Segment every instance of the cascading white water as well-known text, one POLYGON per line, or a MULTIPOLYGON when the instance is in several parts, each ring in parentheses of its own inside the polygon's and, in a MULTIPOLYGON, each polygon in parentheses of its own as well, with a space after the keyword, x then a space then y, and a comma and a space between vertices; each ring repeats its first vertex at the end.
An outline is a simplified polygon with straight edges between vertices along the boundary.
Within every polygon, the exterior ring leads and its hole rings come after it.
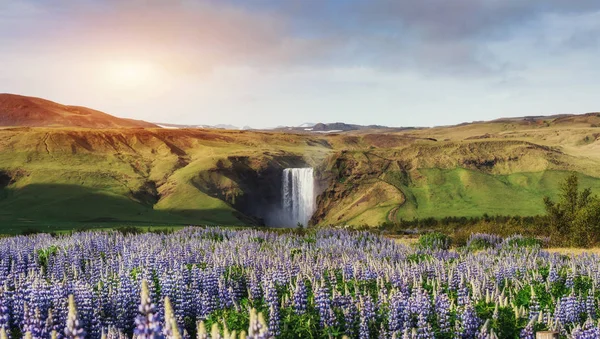
POLYGON ((315 209, 315 200, 313 168, 289 168, 283 170, 282 187, 282 206, 284 217, 285 226, 295 226, 299 223, 308 227, 308 223, 315 209))

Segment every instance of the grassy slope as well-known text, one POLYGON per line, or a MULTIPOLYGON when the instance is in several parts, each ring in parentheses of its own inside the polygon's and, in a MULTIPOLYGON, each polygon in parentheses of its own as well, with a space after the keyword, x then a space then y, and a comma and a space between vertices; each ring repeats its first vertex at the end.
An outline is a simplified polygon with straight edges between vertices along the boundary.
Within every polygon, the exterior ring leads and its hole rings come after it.
MULTIPOLYGON (((536 215, 544 213, 544 206, 541 198, 545 196, 556 197, 560 184, 568 174, 568 172, 550 170, 542 172, 516 173, 508 175, 493 175, 467 169, 459 168, 457 169, 423 169, 419 171, 422 176, 420 180, 409 187, 405 186, 401 189, 414 198, 408 200, 398 211, 397 218, 460 216, 479 216, 485 213, 491 215, 536 215)), ((580 174, 580 181, 582 186, 591 187, 595 193, 600 193, 600 180, 580 174)))
POLYGON ((581 172, 583 185, 592 187, 600 194, 600 129, 579 123, 573 126, 562 124, 545 127, 495 123, 412 131, 386 135, 358 133, 327 136, 315 136, 257 132, 166 130, 101 130, 55 129, 0 130, 0 169, 13 177, 14 181, 0 192, 0 233, 14 233, 31 226, 56 229, 124 225, 243 224, 230 205, 198 189, 194 182, 199 177, 219 182, 220 187, 235 188, 236 182, 208 173, 229 156, 249 156, 256 168, 275 155, 302 155, 309 164, 318 165, 325 158, 345 149, 355 153, 349 163, 356 170, 337 187, 348 195, 333 201, 319 221, 323 224, 377 224, 390 219, 451 215, 512 214, 533 215, 544 211, 541 200, 544 195, 553 196, 567 169, 581 172), (159 201, 149 201, 136 195, 148 181, 156 184, 159 201), (478 168, 467 161, 498 160, 492 168, 478 168), (437 142, 418 139, 433 136, 437 142), (486 135, 485 139, 467 140, 486 135))
POLYGON ((322 147, 308 146, 306 142, 283 135, 241 134, 236 132, 206 133, 200 131, 188 133, 156 130, 145 131, 109 130, 102 131, 69 129, 33 129, 26 131, 0 131, 0 169, 14 177, 14 182, 0 191, 0 233, 17 233, 25 228, 34 227, 48 230, 81 227, 111 227, 121 225, 178 225, 203 224, 242 225, 241 221, 233 215, 234 209, 226 203, 199 190, 192 183, 193 178, 216 167, 216 162, 233 155, 248 156, 259 159, 266 151, 302 154, 309 148, 318 158, 322 147), (133 193, 139 191, 146 181, 156 182, 160 200, 154 204, 139 200, 133 193))
MULTIPOLYGON (((398 135, 426 136, 429 131, 438 138, 443 131, 443 141, 412 141, 383 138, 370 140, 374 144, 384 144, 387 148, 363 149, 335 154, 324 168, 343 175, 326 194, 326 202, 321 201, 318 212, 321 224, 375 224, 418 217, 473 216, 485 214, 520 215, 536 215, 544 212, 542 198, 546 196, 555 197, 559 184, 569 171, 580 172, 583 187, 592 187, 595 193, 600 193, 600 153, 590 153, 586 149, 600 145, 600 139, 582 146, 577 142, 586 136, 600 133, 599 128, 555 129, 539 129, 534 136, 530 129, 517 130, 519 137, 505 138, 493 134, 483 139, 466 139, 486 131, 485 126, 461 126, 454 129, 412 131, 398 135), (377 182, 383 182, 396 188, 396 194, 381 196, 378 203, 363 211, 364 205, 353 206, 349 204, 368 196, 365 192, 377 182), (539 142, 543 131, 545 143, 539 142)), ((503 130, 496 124, 491 124, 486 133, 503 130)))

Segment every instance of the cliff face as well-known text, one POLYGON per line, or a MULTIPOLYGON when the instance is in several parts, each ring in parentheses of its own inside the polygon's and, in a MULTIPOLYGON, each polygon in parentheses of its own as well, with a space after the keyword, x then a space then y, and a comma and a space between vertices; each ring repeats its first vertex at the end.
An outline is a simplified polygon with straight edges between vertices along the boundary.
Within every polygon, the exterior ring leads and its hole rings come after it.
POLYGON ((273 213, 281 208, 282 192, 282 173, 285 168, 307 166, 301 156, 293 155, 279 155, 263 154, 263 156, 252 158, 248 156, 230 156, 225 159, 218 160, 215 167, 200 173, 192 181, 199 190, 209 195, 225 202, 237 210, 236 217, 247 223, 255 225, 271 225, 273 221, 273 213))
POLYGON ((311 221, 312 224, 330 224, 375 225, 379 223, 379 216, 386 211, 404 202, 404 195, 395 175, 405 173, 402 163, 367 152, 341 152, 334 155, 319 168, 318 185, 321 193, 317 196, 317 209, 311 221))

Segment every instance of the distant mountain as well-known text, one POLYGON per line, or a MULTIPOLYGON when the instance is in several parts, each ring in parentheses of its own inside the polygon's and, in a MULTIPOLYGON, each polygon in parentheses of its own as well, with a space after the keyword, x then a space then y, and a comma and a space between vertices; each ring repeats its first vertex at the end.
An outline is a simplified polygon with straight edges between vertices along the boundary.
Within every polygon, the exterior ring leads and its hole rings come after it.
POLYGON ((577 114, 559 114, 548 116, 530 116, 511 118, 504 118, 493 120, 490 123, 516 123, 522 125, 535 125, 539 126, 548 125, 558 125, 562 124, 579 125, 595 127, 600 126, 600 112, 589 112, 591 113, 577 114))
MULTIPOLYGON (((236 130, 240 130, 240 128, 236 126, 226 124, 210 125, 199 124, 197 125, 178 124, 166 123, 157 123, 155 124, 163 128, 174 129, 194 129, 198 128, 203 129, 213 129, 236 130)), ((253 129, 246 125, 243 129, 253 129)))
POLYGON ((363 125, 349 124, 341 122, 334 123, 306 123, 296 127, 279 126, 273 130, 286 131, 304 132, 325 133, 334 133, 350 131, 367 130, 403 130, 400 128, 394 128, 385 126, 377 125, 369 125, 367 126, 363 125))
MULTIPOLYGON (((280 125, 273 128, 259 128, 258 130, 268 131, 299 132, 310 133, 308 132, 321 133, 334 133, 359 130, 393 130, 398 131, 404 129, 396 128, 391 128, 386 126, 374 125, 365 126, 361 125, 355 125, 338 122, 336 123, 304 123, 298 126, 284 126, 280 125)), ((240 128, 236 126, 227 124, 207 125, 188 125, 180 124, 162 123, 156 122, 157 125, 164 128, 191 128, 214 129, 237 130, 254 130, 254 128, 247 126, 240 128)))
POLYGON ((336 122, 338 123, 330 123, 326 124, 322 123, 315 124, 313 127, 313 131, 329 131, 333 130, 348 131, 354 130, 373 129, 385 129, 390 128, 386 126, 374 125, 362 126, 364 125, 345 124, 347 123, 336 122))
POLYGON ((51 127, 73 127, 96 128, 154 128, 158 126, 144 121, 120 118, 95 110, 89 108, 77 106, 67 106, 40 98, 23 96, 11 94, 0 94, 0 126, 51 127))
POLYGON ((201 129, 209 128, 213 128, 212 126, 208 125, 192 125, 180 124, 164 123, 156 122, 155 124, 160 127, 162 128, 171 129, 180 129, 199 128, 203 128, 201 129))

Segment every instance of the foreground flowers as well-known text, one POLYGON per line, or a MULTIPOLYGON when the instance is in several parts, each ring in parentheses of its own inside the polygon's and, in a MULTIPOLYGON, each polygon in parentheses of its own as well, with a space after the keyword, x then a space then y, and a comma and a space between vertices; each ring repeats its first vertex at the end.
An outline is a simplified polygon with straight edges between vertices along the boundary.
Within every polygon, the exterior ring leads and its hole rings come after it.
MULTIPOLYGON (((370 233, 323 230, 303 236, 292 233, 282 234, 252 230, 237 231, 213 228, 189 228, 169 235, 149 234, 124 236, 118 233, 88 232, 54 238, 48 235, 0 239, 0 338, 193 338, 340 338, 345 335, 354 338, 533 338, 536 330, 558 330, 564 337, 591 338, 598 334, 598 292, 600 285, 600 258, 594 255, 567 257, 548 253, 540 249, 515 246, 514 238, 506 240, 494 238, 493 245, 477 252, 407 247, 370 233)), ((479 234, 477 239, 493 239, 479 234)))

